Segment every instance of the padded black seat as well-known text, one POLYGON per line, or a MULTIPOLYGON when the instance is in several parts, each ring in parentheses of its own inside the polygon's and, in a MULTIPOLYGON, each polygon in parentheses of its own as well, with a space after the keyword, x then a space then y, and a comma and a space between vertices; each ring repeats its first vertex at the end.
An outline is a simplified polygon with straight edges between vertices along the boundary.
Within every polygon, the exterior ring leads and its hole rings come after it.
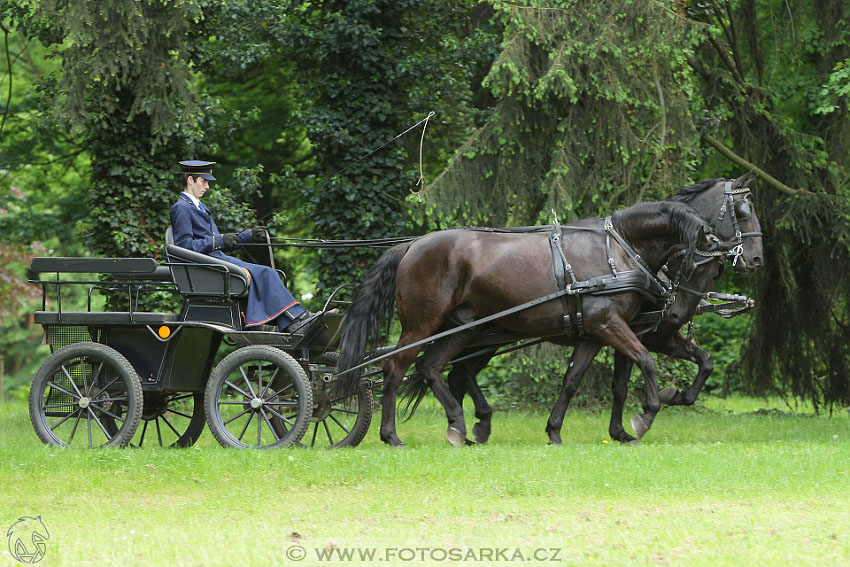
POLYGON ((248 276, 242 268, 230 262, 174 245, 172 230, 170 226, 166 232, 166 254, 173 279, 180 293, 184 295, 228 298, 235 297, 241 297, 247 295, 249 283, 248 276))

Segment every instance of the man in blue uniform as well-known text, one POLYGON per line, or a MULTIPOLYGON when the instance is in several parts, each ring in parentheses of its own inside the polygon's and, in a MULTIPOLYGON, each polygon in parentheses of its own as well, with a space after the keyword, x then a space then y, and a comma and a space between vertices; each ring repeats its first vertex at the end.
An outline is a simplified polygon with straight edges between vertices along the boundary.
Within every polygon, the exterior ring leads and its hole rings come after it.
POLYGON ((283 284, 276 271, 266 266, 249 263, 223 253, 232 250, 245 243, 265 241, 265 228, 258 227, 237 233, 220 233, 208 208, 199 201, 209 188, 209 182, 216 180, 212 173, 212 166, 215 162, 190 160, 181 162, 183 191, 170 211, 172 231, 175 245, 225 260, 242 267, 249 275, 248 301, 245 313, 245 328, 268 324, 276 324, 279 330, 293 333, 305 326, 312 318, 313 314, 303 308, 283 284))

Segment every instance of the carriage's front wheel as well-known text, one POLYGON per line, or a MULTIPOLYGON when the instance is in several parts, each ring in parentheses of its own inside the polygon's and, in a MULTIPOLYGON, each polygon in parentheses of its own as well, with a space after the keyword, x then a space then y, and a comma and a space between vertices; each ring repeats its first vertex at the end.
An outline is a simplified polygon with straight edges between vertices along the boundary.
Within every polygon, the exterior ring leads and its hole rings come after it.
POLYGON ((105 345, 82 341, 60 349, 47 358, 35 375, 29 398, 29 411, 32 424, 38 436, 44 443, 57 446, 86 446, 90 448, 108 446, 125 446, 132 438, 141 420, 143 403, 141 383, 133 367, 120 353, 105 345))
POLYGON ((279 349, 264 345, 253 345, 238 349, 223 359, 214 370, 207 384, 204 400, 206 416, 212 434, 223 447, 249 448, 271 448, 294 444, 301 440, 309 424, 312 411, 312 391, 305 372, 294 358, 279 349))

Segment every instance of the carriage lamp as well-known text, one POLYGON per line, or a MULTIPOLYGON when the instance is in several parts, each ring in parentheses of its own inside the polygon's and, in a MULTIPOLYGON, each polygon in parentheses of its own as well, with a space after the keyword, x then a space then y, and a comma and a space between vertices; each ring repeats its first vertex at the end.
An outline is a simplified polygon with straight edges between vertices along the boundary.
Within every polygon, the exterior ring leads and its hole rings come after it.
POLYGON ((161 326, 158 330, 158 336, 163 339, 167 339, 170 336, 171 332, 170 328, 167 326, 161 326))

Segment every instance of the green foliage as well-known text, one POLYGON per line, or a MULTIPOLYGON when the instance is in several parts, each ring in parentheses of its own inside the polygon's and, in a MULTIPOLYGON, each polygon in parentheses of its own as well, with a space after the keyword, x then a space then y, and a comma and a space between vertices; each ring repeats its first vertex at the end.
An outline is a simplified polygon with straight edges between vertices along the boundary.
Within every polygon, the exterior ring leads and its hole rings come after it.
POLYGON ((658 2, 568 2, 493 3, 506 26, 502 49, 484 82, 499 101, 491 118, 458 150, 450 165, 430 187, 430 194, 444 212, 489 225, 526 224, 549 218, 552 207, 568 220, 602 213, 647 198, 664 197, 668 187, 690 178, 699 153, 692 115, 700 110, 697 89, 687 65, 703 29, 658 2))
MULTIPOLYGON (((386 144, 432 110, 443 119, 442 125, 469 123, 461 117, 472 96, 467 86, 474 67, 464 59, 463 32, 473 8, 473 2, 356 0, 348 2, 328 1, 296 3, 293 11, 291 44, 295 57, 298 79, 304 81, 304 91, 316 92, 302 118, 313 148, 319 176, 310 183, 312 232, 317 237, 341 239, 365 239, 412 234, 417 231, 408 213, 405 198, 415 187, 420 173, 414 156, 418 140, 412 136, 386 144)), ((342 251, 324 250, 317 256, 322 288, 354 280, 377 256, 375 251, 362 248, 342 251)), ((462 129, 447 136, 464 134, 462 129)))

